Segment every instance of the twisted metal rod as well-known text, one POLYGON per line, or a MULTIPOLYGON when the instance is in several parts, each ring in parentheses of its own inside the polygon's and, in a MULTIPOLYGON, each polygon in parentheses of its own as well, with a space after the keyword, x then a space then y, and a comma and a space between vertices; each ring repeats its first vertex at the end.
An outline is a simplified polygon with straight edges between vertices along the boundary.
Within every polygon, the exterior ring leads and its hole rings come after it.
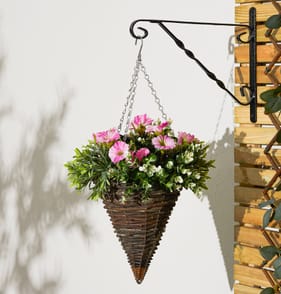
POLYGON ((156 23, 171 37, 179 48, 184 51, 187 56, 196 62, 199 66, 207 75, 211 79, 215 81, 218 86, 226 92, 239 104, 245 106, 250 105, 250 120, 255 123, 257 119, 257 112, 256 108, 257 100, 256 69, 256 12, 255 8, 251 8, 249 12, 249 25, 245 24, 223 23, 204 22, 184 21, 167 20, 155 19, 138 19, 132 22, 130 26, 130 34, 137 40, 146 38, 148 35, 148 30, 142 27, 138 26, 137 29, 142 31, 142 35, 136 34, 136 27, 137 23, 142 22, 156 23), (245 85, 240 88, 241 95, 246 97, 245 89, 249 90, 249 99, 246 103, 241 101, 227 89, 223 81, 217 78, 215 74, 208 69, 194 54, 194 53, 185 47, 184 43, 173 34, 163 23, 185 24, 202 25, 223 26, 242 27, 246 27, 249 31, 249 36, 247 40, 242 40, 241 36, 247 33, 243 32, 237 36, 237 40, 242 43, 249 43, 250 69, 250 81, 249 86, 245 85))

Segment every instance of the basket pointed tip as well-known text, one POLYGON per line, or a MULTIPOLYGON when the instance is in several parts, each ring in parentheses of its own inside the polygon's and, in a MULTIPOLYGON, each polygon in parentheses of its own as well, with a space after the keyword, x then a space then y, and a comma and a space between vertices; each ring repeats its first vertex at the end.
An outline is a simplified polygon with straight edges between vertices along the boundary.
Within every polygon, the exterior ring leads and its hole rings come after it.
POLYGON ((147 271, 147 268, 141 267, 135 267, 133 268, 132 268, 135 278, 136 282, 139 284, 141 284, 144 279, 145 275, 147 271))

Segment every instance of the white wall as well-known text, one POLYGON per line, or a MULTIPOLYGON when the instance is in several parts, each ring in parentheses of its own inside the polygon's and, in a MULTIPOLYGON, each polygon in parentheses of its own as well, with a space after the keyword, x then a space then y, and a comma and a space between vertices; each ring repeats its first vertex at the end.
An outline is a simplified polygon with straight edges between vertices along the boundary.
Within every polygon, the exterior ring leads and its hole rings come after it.
MULTIPOLYGON (((234 4, 230 1, 215 0, 202 2, 181 0, 167 1, 106 0, 102 1, 84 0, 1 0, 0 5, 0 54, 2 58, 0 84, 0 293, 7 294, 57 293, 61 294, 94 293, 102 294, 157 293, 232 293, 233 195, 233 103, 230 98, 175 46, 172 40, 156 25, 148 24, 149 36, 144 42, 143 59, 169 116, 174 119, 174 129, 190 131, 211 144, 210 157, 218 161, 209 184, 209 190, 200 201, 191 192, 183 192, 178 202, 159 248, 142 285, 135 283, 125 256, 114 234, 110 223, 101 203, 91 202, 69 189, 63 164, 72 158, 74 148, 87 142, 92 133, 117 125, 127 92, 138 49, 128 32, 129 23, 137 18, 154 18, 224 22, 233 22, 234 4)), ((229 39, 233 33, 233 28, 178 26, 169 26, 203 62, 232 88, 233 55, 229 51, 229 39)), ((146 111, 153 116, 159 116, 147 89, 141 83, 138 90, 135 113, 146 111)))

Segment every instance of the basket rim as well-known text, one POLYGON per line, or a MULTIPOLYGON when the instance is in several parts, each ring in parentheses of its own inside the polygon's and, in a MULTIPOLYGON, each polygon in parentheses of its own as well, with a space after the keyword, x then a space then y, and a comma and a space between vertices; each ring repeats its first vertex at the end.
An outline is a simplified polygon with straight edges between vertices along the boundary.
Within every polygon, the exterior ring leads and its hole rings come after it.
POLYGON ((111 201, 111 202, 115 201, 123 203, 130 202, 136 202, 145 203, 152 199, 156 199, 159 198, 159 199, 172 198, 174 198, 170 196, 178 197, 180 195, 180 191, 169 191, 159 186, 155 186, 151 188, 146 197, 143 197, 143 191, 140 189, 139 191, 135 191, 128 195, 126 195, 126 189, 132 187, 131 185, 123 184, 115 184, 110 186, 110 190, 103 196, 105 196, 103 200, 104 201, 111 201))

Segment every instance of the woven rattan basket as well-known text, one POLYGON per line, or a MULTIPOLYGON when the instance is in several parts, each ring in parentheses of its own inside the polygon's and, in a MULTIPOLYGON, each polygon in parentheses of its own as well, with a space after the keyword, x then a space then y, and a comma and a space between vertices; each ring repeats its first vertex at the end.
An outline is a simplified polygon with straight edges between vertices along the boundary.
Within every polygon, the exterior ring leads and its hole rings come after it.
POLYGON ((140 194, 132 195, 124 204, 120 200, 124 191, 124 187, 119 187, 111 193, 110 197, 104 200, 104 206, 110 218, 116 234, 121 243, 126 254, 137 283, 141 283, 143 280, 153 256, 161 239, 170 215, 180 193, 176 192, 171 193, 161 190, 154 190, 151 192, 149 200, 144 201, 140 201, 141 197, 140 194))

